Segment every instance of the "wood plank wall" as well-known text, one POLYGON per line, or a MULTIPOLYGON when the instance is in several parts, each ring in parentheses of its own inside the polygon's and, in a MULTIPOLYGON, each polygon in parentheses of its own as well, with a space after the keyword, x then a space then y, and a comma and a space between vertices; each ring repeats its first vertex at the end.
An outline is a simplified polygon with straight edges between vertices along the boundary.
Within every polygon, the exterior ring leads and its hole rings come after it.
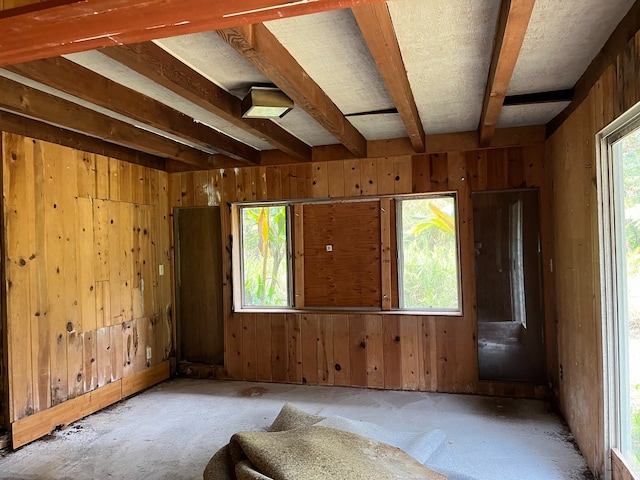
POLYGON ((41 412, 110 383, 131 376, 165 360, 172 349, 171 318, 171 286, 167 173, 12 134, 2 133, 5 265, 6 271, 6 303, 10 399, 10 423, 41 412), (159 276, 158 264, 166 265, 165 276, 159 276), (152 359, 146 359, 146 346, 152 347, 152 359))
MULTIPOLYGON (((463 317, 380 314, 376 312, 351 312, 231 313, 229 238, 231 221, 228 208, 223 208, 222 233, 225 250, 225 360, 226 371, 231 378, 260 381, 359 386, 377 388, 493 394, 515 396, 543 396, 547 388, 528 385, 478 381, 474 262, 471 192, 479 190, 530 187, 541 187, 542 212, 550 211, 548 190, 545 183, 544 144, 536 144, 524 147, 450 152, 443 154, 374 158, 278 166, 254 167, 169 174, 170 202, 173 207, 224 204, 235 201, 316 198, 343 198, 455 190, 458 194, 462 275, 463 317)), ((553 309, 547 306, 547 330, 550 378, 554 381, 556 368, 553 359, 555 344, 553 309)), ((550 258, 551 236, 549 219, 544 216, 541 221, 545 266, 550 258)))
POLYGON ((590 467, 596 476, 604 474, 605 458, 610 453, 604 451, 603 382, 602 320, 601 316, 598 223, 598 208, 596 182, 596 155, 595 134, 640 100, 640 34, 635 35, 591 89, 588 96, 557 131, 547 140, 547 156, 554 188, 553 205, 556 256, 555 275, 557 305, 560 382, 559 387, 559 399, 560 407, 590 467))

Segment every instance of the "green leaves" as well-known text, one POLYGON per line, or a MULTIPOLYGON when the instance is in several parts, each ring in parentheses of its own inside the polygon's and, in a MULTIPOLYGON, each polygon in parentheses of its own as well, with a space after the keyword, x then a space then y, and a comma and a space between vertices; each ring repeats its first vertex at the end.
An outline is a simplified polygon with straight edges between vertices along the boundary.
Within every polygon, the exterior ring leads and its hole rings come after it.
POLYGON ((287 206, 262 206, 260 207, 245 207, 241 208, 242 231, 243 285, 243 305, 248 306, 288 306, 287 223, 287 206))

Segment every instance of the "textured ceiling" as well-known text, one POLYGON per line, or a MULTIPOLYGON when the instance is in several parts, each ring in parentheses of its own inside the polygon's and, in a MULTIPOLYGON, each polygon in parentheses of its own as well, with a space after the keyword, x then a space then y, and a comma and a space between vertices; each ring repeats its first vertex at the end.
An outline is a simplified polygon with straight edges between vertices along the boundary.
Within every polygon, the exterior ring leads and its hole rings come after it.
POLYGON ((259 149, 272 149, 271 145, 198 106, 175 94, 169 90, 96 51, 91 51, 64 56, 68 59, 103 76, 144 94, 188 115, 198 121, 252 146, 259 149))
POLYGON ((478 126, 491 57, 493 40, 500 6, 500 0, 393 0, 388 3, 410 82, 425 131, 432 134, 475 130, 478 126))
MULTIPOLYGON (((474 131, 478 129, 491 59, 496 28, 502 0, 389 0, 387 4, 409 83, 424 130, 428 134, 474 131)), ((351 10, 346 9, 266 22, 266 26, 300 66, 299 75, 309 75, 367 141, 406 138, 407 129, 395 107, 394 102, 351 10)), ((572 88, 633 4, 633 0, 536 0, 507 95, 537 93, 572 88)), ((251 86, 272 82, 214 31, 154 41, 158 46, 223 89, 241 99, 251 86)), ((66 55, 70 60, 112 80, 144 94, 188 115, 196 122, 205 124, 259 150, 272 150, 274 146, 181 97, 97 51, 66 55)), ((298 105, 288 115, 274 121, 310 147, 341 143, 298 105)), ((502 128, 546 124, 567 106, 567 102, 502 107, 497 127, 502 128)), ((0 74, 135 125, 135 121, 3 70, 0 74)), ((187 144, 191 143, 142 124, 144 129, 187 144)))
POLYGON ((551 91, 572 88, 602 47, 612 32, 633 4, 633 0, 604 1, 600 0, 562 1, 554 0, 536 0, 531 19, 508 91, 509 95, 551 91))
POLYGON ((308 16, 290 18, 266 23, 267 27, 286 48, 289 52, 339 108, 345 114, 369 112, 392 108, 394 104, 377 69, 376 65, 358 28, 354 17, 350 10, 340 10, 308 16))

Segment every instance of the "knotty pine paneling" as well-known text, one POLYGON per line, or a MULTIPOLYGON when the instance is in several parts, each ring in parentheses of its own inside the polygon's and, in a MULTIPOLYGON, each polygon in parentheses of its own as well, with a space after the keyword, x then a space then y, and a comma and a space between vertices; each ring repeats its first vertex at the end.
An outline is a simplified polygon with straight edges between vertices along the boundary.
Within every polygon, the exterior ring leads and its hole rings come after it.
MULTIPOLYGON (((545 387, 504 383, 479 382, 477 378, 475 289, 471 191, 495 188, 539 187, 542 205, 549 206, 549 190, 545 184, 545 151, 543 144, 487 150, 321 162, 311 164, 240 168, 208 171, 206 178, 202 171, 169 174, 171 206, 224 204, 243 199, 351 198, 363 199, 380 195, 406 194, 456 190, 458 194, 462 281, 463 315, 455 317, 410 315, 366 311, 334 312, 299 311, 288 313, 232 313, 229 250, 231 221, 227 208, 223 208, 222 229, 224 256, 225 369, 230 378, 262 381, 359 386, 375 388, 474 393, 519 396, 545 396, 545 387)), ((553 308, 546 304, 546 322, 549 351, 549 378, 556 379, 554 359, 555 339, 553 308)), ((542 215, 543 264, 548 264, 552 241, 549 219, 542 215)), ((545 269, 545 282, 549 272, 545 269)))
MULTIPOLYGON (((603 359, 598 223, 598 205, 596 183, 596 153, 595 136, 603 128, 640 101, 640 59, 637 55, 640 33, 627 44, 591 88, 587 96, 547 141, 546 152, 550 167, 547 172, 554 187, 552 198, 545 198, 541 208, 550 210, 553 223, 547 227, 555 231, 554 279, 545 284, 545 293, 556 304, 558 323, 558 363, 563 374, 556 386, 560 407, 591 470, 598 476, 605 475, 605 457, 611 453, 604 450, 605 431, 603 413, 603 359)), ((630 478, 623 463, 619 461, 613 470, 613 478, 630 478)))
POLYGON ((170 251, 167 173, 4 132, 2 138, 5 253, 8 377, 10 396, 10 422, 14 422, 146 369, 166 359, 172 348, 170 251), (158 264, 165 264, 165 276, 159 276, 158 264), (152 359, 146 359, 146 346, 152 347, 152 359))

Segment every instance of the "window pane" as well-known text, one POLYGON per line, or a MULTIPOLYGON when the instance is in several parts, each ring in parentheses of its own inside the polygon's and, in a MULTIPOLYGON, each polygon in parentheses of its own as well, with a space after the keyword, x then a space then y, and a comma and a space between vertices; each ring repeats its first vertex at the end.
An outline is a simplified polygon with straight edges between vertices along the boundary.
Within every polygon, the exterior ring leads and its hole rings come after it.
POLYGON ((455 212, 455 198, 449 196, 443 197, 424 198, 400 201, 401 215, 401 274, 402 308, 414 309, 455 310, 459 309, 457 238, 455 212))
POLYGON ((629 425, 622 425, 621 431, 627 438, 622 439, 623 450, 636 472, 640 474, 640 130, 635 130, 614 145, 614 164, 619 170, 619 186, 623 187, 624 198, 620 199, 618 209, 622 227, 620 243, 623 256, 619 269, 621 294, 619 310, 623 324, 620 330, 624 335, 621 340, 628 343, 621 350, 622 361, 626 360, 626 368, 622 367, 620 371, 625 376, 621 380, 621 393, 626 393, 621 409, 625 417, 622 421, 627 421, 629 425))
POLYGON ((241 209, 242 233, 243 279, 243 306, 289 306, 288 268, 287 211, 286 206, 269 206, 267 207, 250 207, 241 209))

